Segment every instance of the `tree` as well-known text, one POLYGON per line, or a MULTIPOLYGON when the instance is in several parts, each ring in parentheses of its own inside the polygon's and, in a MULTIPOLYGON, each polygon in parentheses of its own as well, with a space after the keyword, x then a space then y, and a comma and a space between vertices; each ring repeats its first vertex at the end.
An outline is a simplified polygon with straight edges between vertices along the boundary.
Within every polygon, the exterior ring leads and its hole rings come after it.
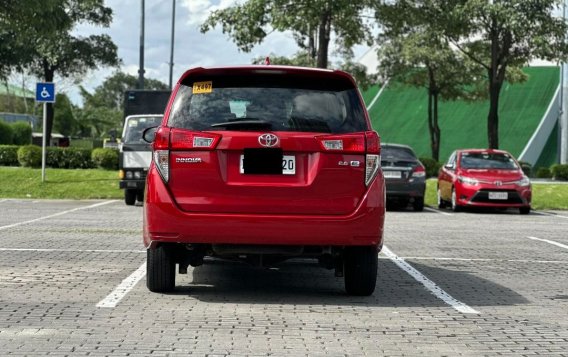
POLYGON ((465 1, 453 0, 451 1, 441 1, 434 16, 443 19, 439 23, 449 41, 468 57, 482 67, 487 74, 490 106, 487 118, 488 144, 489 148, 499 148, 499 107, 500 91, 505 80, 512 75, 519 75, 520 69, 534 59, 556 60, 568 57, 568 47, 565 38, 568 26, 562 18, 554 16, 553 11, 559 8, 561 2, 557 0, 471 0, 465 1))
POLYGON ((228 35, 242 51, 249 52, 256 45, 261 43, 271 31, 291 31, 300 49, 305 51, 319 68, 328 68, 328 61, 329 46, 333 33, 342 53, 349 52, 354 45, 365 42, 370 45, 372 41, 371 27, 365 21, 364 11, 369 8, 373 1, 365 0, 248 0, 241 4, 234 5, 224 9, 214 11, 201 26, 201 30, 204 34, 220 23, 222 31, 228 35))
POLYGON ((383 31, 378 40, 382 45, 378 52, 380 64, 379 71, 384 78, 388 78, 391 82, 426 88, 428 95, 428 109, 427 118, 430 137, 431 155, 434 160, 439 161, 439 153, 441 142, 441 130, 439 124, 439 113, 438 108, 439 100, 476 99, 482 98, 483 74, 477 65, 449 46, 443 34, 436 29, 435 18, 431 18, 427 10, 420 1, 406 1, 381 5, 377 10, 377 16, 383 27, 383 31))
MULTIPOLYGON (((81 86, 81 94, 83 98, 85 106, 98 107, 104 107, 117 110, 122 111, 124 107, 124 91, 137 87, 138 79, 137 77, 118 71, 116 71, 113 75, 108 78, 100 85, 96 88, 93 94, 91 94, 81 86)), ((152 79, 145 79, 145 89, 150 90, 167 90, 170 88, 166 84, 158 80, 152 79)))
POLYGON ((72 104, 67 96, 67 95, 60 93, 56 95, 55 111, 54 120, 54 126, 55 130, 65 136, 69 136, 75 133, 77 126, 76 121, 74 117, 72 104))
MULTIPOLYGON (((93 35, 86 37, 76 36, 72 33, 77 25, 83 23, 104 27, 108 27, 112 19, 112 10, 104 5, 104 0, 46 0, 41 2, 30 0, 6 0, 5 6, 15 13, 21 15, 16 22, 15 30, 26 27, 21 33, 17 31, 12 33, 14 46, 19 49, 17 53, 26 53, 24 57, 18 61, 17 68, 26 68, 46 82, 52 82, 56 74, 64 78, 81 75, 92 69, 102 66, 118 66, 117 48, 108 35, 93 35), (30 5, 32 10, 25 8, 30 5)), ((47 106, 47 121, 46 134, 50 138, 54 117, 53 106, 50 102, 47 106)))

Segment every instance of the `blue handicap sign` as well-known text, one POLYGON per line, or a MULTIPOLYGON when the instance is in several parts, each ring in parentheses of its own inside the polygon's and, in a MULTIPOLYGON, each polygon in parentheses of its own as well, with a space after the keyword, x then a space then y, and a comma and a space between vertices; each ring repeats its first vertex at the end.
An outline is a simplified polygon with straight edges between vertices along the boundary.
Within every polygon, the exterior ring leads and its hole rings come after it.
POLYGON ((43 83, 36 83, 36 102, 51 102, 51 103, 55 102, 55 84, 51 82, 47 82, 43 83))

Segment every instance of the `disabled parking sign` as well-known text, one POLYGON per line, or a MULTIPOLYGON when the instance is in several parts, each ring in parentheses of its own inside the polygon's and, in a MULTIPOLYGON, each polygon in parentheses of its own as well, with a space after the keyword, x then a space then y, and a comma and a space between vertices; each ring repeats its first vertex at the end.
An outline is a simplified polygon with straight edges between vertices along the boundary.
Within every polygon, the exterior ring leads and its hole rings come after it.
POLYGON ((55 84, 51 82, 46 82, 42 83, 36 83, 36 102, 40 102, 53 103, 55 102, 55 84))

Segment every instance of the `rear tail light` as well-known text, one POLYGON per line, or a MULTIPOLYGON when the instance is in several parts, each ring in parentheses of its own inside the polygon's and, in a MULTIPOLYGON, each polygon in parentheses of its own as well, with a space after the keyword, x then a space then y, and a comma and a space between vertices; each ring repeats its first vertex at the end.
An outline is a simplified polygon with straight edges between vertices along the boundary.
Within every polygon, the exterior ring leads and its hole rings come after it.
POLYGON ((318 137, 321 146, 324 151, 338 152, 345 153, 359 153, 363 154, 365 151, 365 139, 362 135, 358 134, 347 134, 349 135, 325 136, 318 137))
POLYGON ((377 175, 380 167, 381 158, 380 153, 380 139, 378 134, 374 131, 369 131, 365 133, 366 153, 366 162, 365 183, 367 187, 377 175))
POLYGON ((412 177, 415 178, 421 178, 426 176, 426 172, 424 166, 423 167, 420 163, 419 165, 415 167, 412 173, 412 177))
POLYGON ((217 134, 201 132, 197 132, 181 129, 172 129, 165 127, 160 127, 156 132, 155 138, 153 144, 153 160, 158 171, 166 183, 169 179, 169 156, 170 150, 213 150, 217 145, 221 139, 221 135, 217 134))

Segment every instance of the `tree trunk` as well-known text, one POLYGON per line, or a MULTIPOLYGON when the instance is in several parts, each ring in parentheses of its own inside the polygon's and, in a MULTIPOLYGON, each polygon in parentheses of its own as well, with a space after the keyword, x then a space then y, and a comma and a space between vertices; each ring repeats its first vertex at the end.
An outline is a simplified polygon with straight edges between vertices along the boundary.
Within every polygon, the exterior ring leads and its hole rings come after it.
POLYGON ((328 64, 328 51, 330 39, 331 25, 331 12, 327 4, 326 7, 322 12, 320 16, 320 20, 318 34, 318 42, 317 65, 318 68, 327 68, 328 64))
POLYGON ((438 101, 439 97, 438 92, 434 92, 434 103, 433 128, 432 153, 432 158, 437 161, 439 161, 439 153, 441 141, 441 131, 438 122, 438 101))
MULTIPOLYGON (((53 125, 54 113, 53 103, 47 103, 46 106, 47 110, 46 111, 46 126, 45 130, 46 134, 46 146, 50 146, 52 129, 53 125)), ((52 66, 50 66, 45 59, 43 64, 44 70, 44 74, 45 82, 53 82, 54 74, 54 70, 52 66)))
POLYGON ((438 123, 438 104, 439 90, 437 86, 433 70, 430 68, 428 68, 429 79, 428 96, 428 125, 430 137, 430 142, 432 158, 437 161, 439 161, 439 157, 440 139, 441 132, 438 123))
POLYGON ((490 106, 487 121, 488 145, 489 149, 499 149, 499 118, 498 113, 499 105, 500 91, 502 83, 497 80, 492 76, 490 79, 490 88, 489 92, 490 96, 490 106))

